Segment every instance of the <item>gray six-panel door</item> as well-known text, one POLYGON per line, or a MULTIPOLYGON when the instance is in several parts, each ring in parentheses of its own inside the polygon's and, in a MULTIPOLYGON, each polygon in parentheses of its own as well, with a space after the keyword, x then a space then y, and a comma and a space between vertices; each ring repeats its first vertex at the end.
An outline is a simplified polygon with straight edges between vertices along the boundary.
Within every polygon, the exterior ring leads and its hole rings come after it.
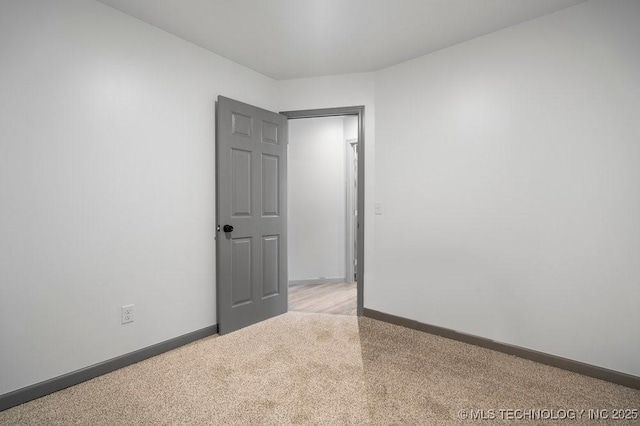
POLYGON ((219 229, 217 235, 218 319, 219 333, 224 334, 286 312, 287 308, 286 193, 287 141, 287 118, 281 115, 220 96, 218 97, 216 150, 217 160, 217 218, 219 229))

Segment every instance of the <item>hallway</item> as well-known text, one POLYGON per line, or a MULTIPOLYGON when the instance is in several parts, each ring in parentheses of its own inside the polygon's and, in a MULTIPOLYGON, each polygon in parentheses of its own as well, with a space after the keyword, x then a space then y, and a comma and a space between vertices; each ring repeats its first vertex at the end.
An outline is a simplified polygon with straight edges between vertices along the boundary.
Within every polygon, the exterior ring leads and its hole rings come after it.
POLYGON ((357 290, 356 289, 356 282, 348 283, 334 283, 312 284, 295 285, 289 287, 289 311, 294 311, 314 313, 327 313, 332 314, 356 316, 357 312, 356 307, 357 290))

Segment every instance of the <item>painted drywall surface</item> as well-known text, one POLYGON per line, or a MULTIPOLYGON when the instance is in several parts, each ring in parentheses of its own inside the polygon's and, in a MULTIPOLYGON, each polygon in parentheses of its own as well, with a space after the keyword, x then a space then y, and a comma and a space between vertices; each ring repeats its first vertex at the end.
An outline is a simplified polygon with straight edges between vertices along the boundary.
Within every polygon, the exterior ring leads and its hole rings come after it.
POLYGON ((1 1, 0 7, 0 222, 0 394, 64 374, 216 323, 215 269, 214 102, 218 93, 271 109, 274 98, 273 81, 94 1, 1 1), (120 325, 120 306, 135 303, 135 323, 120 325))
POLYGON ((640 48, 640 1, 593 1, 378 72, 376 76, 376 201, 383 204, 383 215, 376 217, 374 262, 376 280, 366 287, 366 307, 635 375, 640 375, 640 308, 640 166, 640 48))
POLYGON ((286 111, 355 106, 364 106, 365 162, 365 211, 363 217, 365 225, 365 240, 364 247, 365 265, 363 298, 366 307, 367 301, 367 287, 376 280, 372 266, 374 246, 374 230, 375 224, 373 220, 374 198, 375 134, 374 73, 359 73, 345 75, 280 81, 276 81, 277 107, 279 111, 286 111))
POLYGON ((344 119, 340 117, 318 118, 289 120, 288 171, 288 259, 289 281, 308 280, 323 278, 345 278, 345 220, 346 203, 344 119))
POLYGON ((345 140, 357 140, 358 136, 358 121, 357 116, 345 116, 344 119, 343 131, 345 140))

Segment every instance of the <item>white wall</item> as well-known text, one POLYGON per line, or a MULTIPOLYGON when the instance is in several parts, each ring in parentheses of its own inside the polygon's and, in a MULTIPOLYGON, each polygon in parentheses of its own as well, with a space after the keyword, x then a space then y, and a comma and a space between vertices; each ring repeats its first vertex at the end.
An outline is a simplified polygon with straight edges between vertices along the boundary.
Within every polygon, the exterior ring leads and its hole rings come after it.
POLYGON ((357 116, 345 116, 344 119, 344 124, 343 128, 344 136, 345 140, 357 140, 358 136, 358 120, 357 116))
POLYGON ((214 224, 214 102, 218 93, 274 110, 274 81, 93 1, 53 0, 1 1, 0 7, 0 249, 0 394, 64 374, 216 323, 214 224), (135 303, 135 323, 120 326, 120 305, 135 303))
POLYGON ((312 280, 323 278, 338 279, 345 279, 346 202, 344 117, 326 117, 324 118, 298 119, 289 121, 288 169, 288 257, 289 281, 312 280))
POLYGON ((640 109, 640 1, 593 1, 449 48, 376 73, 376 201, 383 203, 383 216, 376 216, 374 266, 376 279, 367 284, 365 307, 640 376, 640 308, 640 121, 637 116, 640 109))

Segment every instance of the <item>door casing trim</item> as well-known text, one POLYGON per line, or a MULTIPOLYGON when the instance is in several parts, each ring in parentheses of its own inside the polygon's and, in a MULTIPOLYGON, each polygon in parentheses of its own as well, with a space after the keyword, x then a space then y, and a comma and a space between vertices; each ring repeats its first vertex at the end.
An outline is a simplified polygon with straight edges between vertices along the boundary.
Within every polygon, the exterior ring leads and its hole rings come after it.
POLYGON ((301 110, 283 111, 279 113, 291 119, 313 118, 343 116, 358 116, 358 171, 357 176, 358 182, 357 199, 358 220, 357 245, 358 249, 357 256, 357 315, 362 317, 364 308, 363 303, 364 299, 365 263, 364 259, 365 249, 365 169, 365 145, 364 116, 365 106, 349 106, 343 107, 301 110))

